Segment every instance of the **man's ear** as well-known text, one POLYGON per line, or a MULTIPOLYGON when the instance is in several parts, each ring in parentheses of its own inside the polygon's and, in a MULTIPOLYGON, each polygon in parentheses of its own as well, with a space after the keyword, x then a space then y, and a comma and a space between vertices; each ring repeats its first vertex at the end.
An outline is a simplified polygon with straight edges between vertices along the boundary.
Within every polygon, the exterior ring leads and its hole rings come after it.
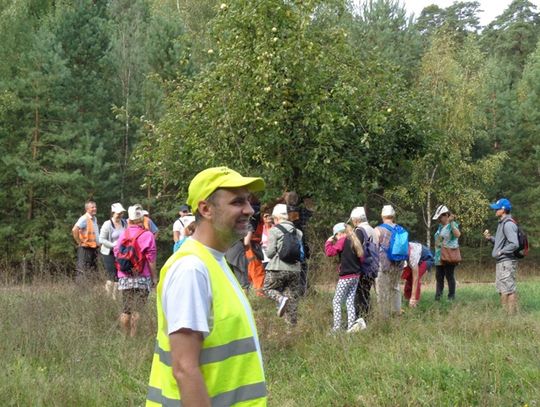
POLYGON ((200 201, 198 204, 198 213, 204 218, 211 219, 212 215, 212 205, 210 204, 206 201, 200 201))

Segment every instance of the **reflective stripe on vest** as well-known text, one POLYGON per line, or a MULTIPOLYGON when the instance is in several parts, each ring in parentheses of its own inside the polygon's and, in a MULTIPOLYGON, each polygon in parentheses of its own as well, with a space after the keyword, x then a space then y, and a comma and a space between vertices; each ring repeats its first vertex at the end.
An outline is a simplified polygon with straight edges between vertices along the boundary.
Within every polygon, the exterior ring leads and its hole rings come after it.
POLYGON ((84 233, 82 229, 79 229, 80 246, 85 247, 93 248, 97 248, 96 236, 94 228, 94 223, 92 217, 86 213, 86 228, 84 233))
MULTIPOLYGON (((237 340, 224 345, 206 348, 202 349, 199 361, 200 365, 222 361, 230 357, 257 351, 254 339, 251 337, 248 338, 237 340)), ((158 343, 156 342, 154 354, 159 355, 160 361, 171 368, 171 359, 170 352, 164 350, 160 348, 158 343)))
POLYGON ((158 331, 147 398, 147 406, 181 406, 179 390, 172 371, 169 338, 167 331, 167 325, 162 307, 162 287, 167 271, 180 258, 187 255, 194 255, 200 258, 207 267, 212 289, 213 326, 211 332, 203 341, 199 362, 201 371, 213 406, 232 406, 236 404, 255 406, 266 406, 266 387, 261 357, 257 348, 255 334, 250 326, 248 312, 238 295, 244 295, 240 287, 235 287, 210 252, 199 242, 189 238, 169 259, 161 270, 160 281, 157 288, 158 331))
MULTIPOLYGON (((223 393, 211 398, 211 405, 214 407, 226 407, 234 405, 236 403, 263 398, 266 396, 266 386, 264 382, 243 386, 231 391, 223 393)), ((158 405, 168 407, 175 407, 182 406, 181 400, 168 398, 163 395, 160 389, 152 387, 150 387, 148 392, 147 401, 147 406, 153 404, 149 404, 148 401, 155 403, 158 405)))

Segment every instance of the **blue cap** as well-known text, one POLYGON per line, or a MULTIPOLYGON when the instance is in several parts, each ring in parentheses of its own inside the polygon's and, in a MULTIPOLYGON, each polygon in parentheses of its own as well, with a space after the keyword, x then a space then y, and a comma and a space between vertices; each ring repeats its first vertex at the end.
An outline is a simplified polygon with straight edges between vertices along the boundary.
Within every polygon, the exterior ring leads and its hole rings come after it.
POLYGON ((185 204, 184 204, 180 206, 179 211, 182 212, 189 212, 190 210, 189 206, 185 204))
POLYGON ((490 204, 491 209, 497 210, 502 209, 504 209, 510 211, 512 208, 512 206, 509 200, 505 198, 501 198, 496 202, 492 204, 490 204))

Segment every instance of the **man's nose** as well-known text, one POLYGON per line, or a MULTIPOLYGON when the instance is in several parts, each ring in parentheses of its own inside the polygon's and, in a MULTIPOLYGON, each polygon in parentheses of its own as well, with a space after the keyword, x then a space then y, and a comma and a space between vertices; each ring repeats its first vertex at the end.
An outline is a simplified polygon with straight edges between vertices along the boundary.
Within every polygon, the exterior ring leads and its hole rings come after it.
POLYGON ((247 216, 252 216, 254 214, 254 210, 250 203, 249 202, 246 202, 245 206, 244 204, 244 214, 249 215, 247 216))

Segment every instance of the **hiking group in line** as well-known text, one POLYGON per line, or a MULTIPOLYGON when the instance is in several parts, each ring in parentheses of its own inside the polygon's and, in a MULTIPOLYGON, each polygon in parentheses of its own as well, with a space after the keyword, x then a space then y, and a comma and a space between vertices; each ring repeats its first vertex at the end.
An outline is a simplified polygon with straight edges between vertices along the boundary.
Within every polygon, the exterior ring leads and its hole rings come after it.
MULTIPOLYGON (((112 246, 123 302, 123 310, 120 321, 126 333, 135 335, 139 315, 133 305, 144 303, 152 286, 157 284, 158 331, 146 405, 169 405, 181 401, 183 405, 232 405, 248 402, 252 405, 266 405, 266 386, 260 346, 253 316, 242 282, 227 263, 226 254, 236 242, 242 242, 251 263, 255 258, 261 263, 264 276, 254 273, 259 285, 258 292, 275 301, 277 313, 291 326, 296 325, 298 299, 305 291, 307 280, 301 278, 308 251, 304 232, 294 225, 287 203, 281 202, 261 210, 256 218, 263 222, 251 223, 257 206, 252 194, 264 190, 265 184, 261 178, 244 177, 226 166, 206 169, 196 175, 189 185, 187 207, 180 219, 190 216, 182 234, 175 235, 175 243, 183 239, 161 270, 158 281, 155 265, 155 236, 140 204, 128 208, 128 228, 116 214, 124 208, 114 203, 108 229, 109 253, 112 246), (260 243, 261 253, 255 254, 259 249, 250 242, 260 243), (124 228, 121 233, 113 232, 118 226, 124 228)), ((386 204, 381 211, 382 223, 374 228, 369 225, 364 207, 352 209, 349 224, 337 223, 325 244, 325 254, 339 257, 338 282, 333 302, 334 317, 332 333, 341 329, 341 307, 344 302, 347 310, 347 330, 351 332, 364 329, 370 312, 370 290, 375 284, 379 311, 384 318, 401 312, 400 280, 405 279, 404 297, 412 308, 420 301, 421 279, 432 263, 437 267, 436 299, 441 300, 446 278, 449 300, 455 299, 454 267, 461 261, 458 240, 460 236, 459 225, 446 206, 440 205, 432 218, 440 222, 435 235, 435 254, 420 243, 410 241, 407 230, 396 223, 395 209, 386 204)), ((515 312, 517 308, 516 280, 517 260, 527 248, 523 232, 512 218, 510 201, 503 198, 491 205, 500 221, 494 238, 487 229, 483 236, 494 244, 492 256, 497 259, 496 284, 506 311, 515 312)), ((86 211, 73 228, 73 236, 78 245, 77 278, 89 267, 95 267, 100 234, 96 219, 96 203, 87 202, 86 211)), ((292 215, 297 221, 301 217, 296 213, 292 215)))

